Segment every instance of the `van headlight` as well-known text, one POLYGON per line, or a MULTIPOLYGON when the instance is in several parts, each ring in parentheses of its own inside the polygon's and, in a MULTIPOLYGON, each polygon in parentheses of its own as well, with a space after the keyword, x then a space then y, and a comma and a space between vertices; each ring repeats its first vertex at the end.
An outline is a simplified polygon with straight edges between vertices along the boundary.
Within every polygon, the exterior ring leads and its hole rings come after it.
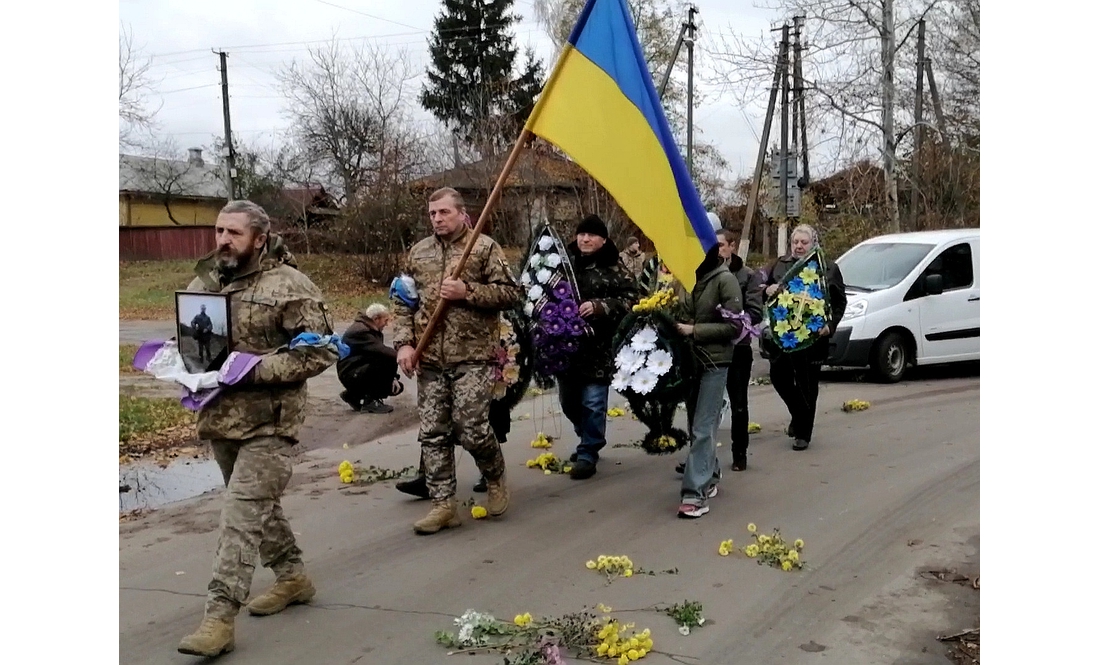
POLYGON ((859 299, 848 302, 842 318, 842 320, 854 319, 863 316, 867 313, 868 305, 866 300, 859 299))

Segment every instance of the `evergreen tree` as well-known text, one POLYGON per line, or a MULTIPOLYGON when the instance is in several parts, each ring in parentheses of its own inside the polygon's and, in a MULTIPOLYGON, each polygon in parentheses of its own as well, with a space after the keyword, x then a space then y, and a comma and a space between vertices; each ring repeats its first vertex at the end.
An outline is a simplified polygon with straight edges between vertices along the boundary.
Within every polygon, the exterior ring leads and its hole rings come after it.
POLYGON ((500 151, 515 139, 526 120, 541 89, 544 68, 531 49, 527 49, 522 68, 517 69, 518 46, 509 28, 520 19, 511 12, 514 0, 442 0, 442 12, 437 16, 429 43, 431 63, 427 71, 428 81, 421 93, 420 100, 423 107, 458 133, 460 137, 486 155, 500 151))

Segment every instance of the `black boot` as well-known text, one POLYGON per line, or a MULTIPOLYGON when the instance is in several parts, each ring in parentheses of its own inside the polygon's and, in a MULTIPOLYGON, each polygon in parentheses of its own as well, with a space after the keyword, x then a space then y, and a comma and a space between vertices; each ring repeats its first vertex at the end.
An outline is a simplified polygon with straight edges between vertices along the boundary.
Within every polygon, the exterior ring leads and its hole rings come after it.
POLYGON ((362 401, 359 399, 353 399, 346 390, 340 393, 339 397, 349 405, 354 411, 358 412, 362 410, 362 401))
POLYGON ((362 412, 377 414, 384 414, 391 413, 394 409, 394 407, 376 399, 365 402, 361 408, 362 412))
POLYGON ((479 493, 483 493, 487 492, 487 482, 483 475, 478 482, 473 486, 473 491, 479 493))
POLYGON ((395 487, 398 491, 418 498, 425 499, 429 498, 428 490, 426 484, 426 480, 423 475, 420 475, 410 480, 397 483, 395 487))

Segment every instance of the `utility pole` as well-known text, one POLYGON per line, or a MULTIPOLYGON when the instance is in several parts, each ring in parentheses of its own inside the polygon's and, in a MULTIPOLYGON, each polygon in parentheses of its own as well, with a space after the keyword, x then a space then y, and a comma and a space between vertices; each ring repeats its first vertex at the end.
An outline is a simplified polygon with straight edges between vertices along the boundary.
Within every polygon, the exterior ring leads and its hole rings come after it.
POLYGON ((693 116, 694 94, 693 82, 694 70, 694 48, 696 27, 694 17, 697 12, 695 5, 688 5, 688 18, 686 26, 687 34, 686 40, 688 57, 687 120, 687 131, 686 164, 689 176, 694 178, 693 163, 693 116))
POLYGON ((780 67, 782 72, 781 115, 780 156, 780 185, 779 200, 776 207, 779 224, 777 243, 777 251, 780 256, 785 255, 787 246, 788 181, 789 157, 789 106, 790 84, 789 69, 790 25, 785 23, 782 28, 782 34, 780 50, 780 67))
POLYGON ((917 204, 920 192, 921 160, 923 137, 923 82, 925 70, 925 21, 922 17, 918 23, 917 58, 917 77, 914 115, 915 119, 914 132, 914 148, 911 163, 911 181, 909 202, 910 214, 910 225, 912 230, 917 230, 918 208, 917 204))
POLYGON ((742 232, 737 255, 743 260, 747 259, 750 245, 751 224, 755 214, 768 146, 773 118, 782 75, 782 60, 781 55, 777 55, 777 62, 770 93, 755 169, 742 228, 742 232))
POLYGON ((794 88, 796 104, 795 112, 798 116, 801 135, 801 143, 802 168, 798 183, 800 189, 808 188, 809 182, 808 153, 808 143, 805 104, 805 88, 802 70, 802 60, 801 55, 802 49, 800 35, 806 16, 794 16, 795 32, 794 55, 794 74, 795 88, 794 88))
POLYGON ((947 128, 943 111, 941 100, 939 96, 934 77, 930 59, 926 59, 925 64, 927 72, 930 93, 932 97, 933 105, 937 118, 937 123, 941 137, 941 141, 946 143, 948 139, 947 128))
POLYGON ((231 129, 228 85, 227 74, 227 53, 223 51, 218 51, 220 63, 223 109, 224 131, 224 145, 223 149, 225 170, 224 171, 225 185, 228 199, 232 200, 236 198, 234 182, 235 168, 235 154, 233 149, 231 129))

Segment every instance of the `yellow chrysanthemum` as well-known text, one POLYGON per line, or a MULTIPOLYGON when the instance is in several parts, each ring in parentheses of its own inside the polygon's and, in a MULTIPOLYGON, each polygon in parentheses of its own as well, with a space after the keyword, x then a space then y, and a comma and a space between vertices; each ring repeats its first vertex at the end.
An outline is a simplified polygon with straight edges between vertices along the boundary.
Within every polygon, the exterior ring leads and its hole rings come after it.
POLYGON ((514 618, 514 622, 517 626, 522 627, 529 625, 533 621, 532 617, 529 612, 524 614, 518 615, 514 618))
POLYGON ((757 529, 756 525, 753 523, 749 523, 747 527, 747 530, 751 533, 756 533, 757 529))
POLYGON ((606 643, 601 643, 597 648, 597 655, 601 657, 605 656, 607 654, 609 647, 606 643))
POLYGON ((630 577, 634 574, 632 570, 628 568, 623 572, 623 576, 626 577, 630 577))
POLYGON ((800 549, 804 547, 804 541, 801 539, 796 539, 794 542, 794 546, 798 549, 800 549))
POLYGON ((628 665, 630 661, 629 657, 625 654, 620 655, 620 656, 618 661, 619 665, 628 665))
POLYGON ((747 556, 751 558, 755 558, 759 553, 759 547, 755 544, 751 544, 745 547, 744 552, 747 556))
POLYGON ((796 563, 799 559, 799 552, 795 549, 791 549, 787 554, 788 558, 796 563))
POLYGON ((781 567, 783 571, 788 571, 792 570, 793 566, 790 560, 785 560, 781 562, 781 567))
POLYGON ((482 519, 486 517, 488 513, 485 507, 475 505, 471 509, 471 516, 475 519, 482 519))
POLYGON ((597 565, 595 561, 590 560, 586 562, 586 568, 591 569, 596 569, 597 565))
POLYGON ((762 430, 760 423, 750 422, 747 427, 747 431, 749 434, 758 433, 762 430))

